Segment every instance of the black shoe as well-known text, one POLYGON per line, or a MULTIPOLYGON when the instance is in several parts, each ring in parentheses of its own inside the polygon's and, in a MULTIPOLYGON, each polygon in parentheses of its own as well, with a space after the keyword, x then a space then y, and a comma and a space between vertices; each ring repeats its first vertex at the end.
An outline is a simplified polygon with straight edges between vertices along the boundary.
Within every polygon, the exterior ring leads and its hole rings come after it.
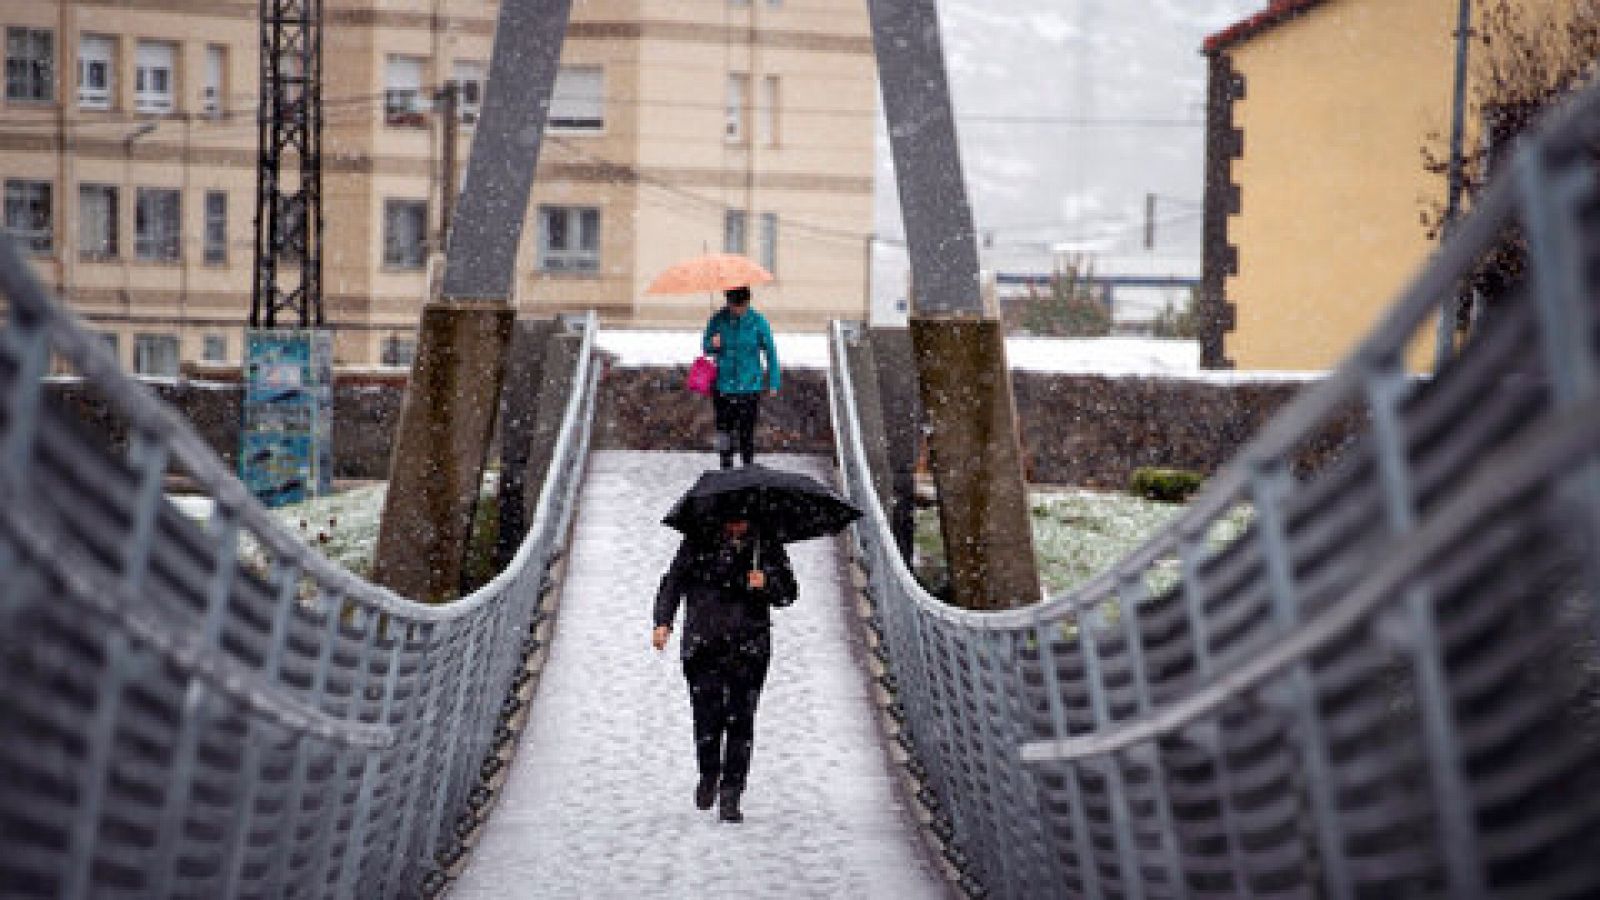
POLYGON ((735 790, 723 789, 720 794, 719 819, 724 822, 737 823, 744 821, 739 807, 740 793, 735 790))
POLYGON ((701 810, 710 810, 716 799, 718 784, 719 780, 717 776, 702 776, 695 791, 695 806, 701 810))

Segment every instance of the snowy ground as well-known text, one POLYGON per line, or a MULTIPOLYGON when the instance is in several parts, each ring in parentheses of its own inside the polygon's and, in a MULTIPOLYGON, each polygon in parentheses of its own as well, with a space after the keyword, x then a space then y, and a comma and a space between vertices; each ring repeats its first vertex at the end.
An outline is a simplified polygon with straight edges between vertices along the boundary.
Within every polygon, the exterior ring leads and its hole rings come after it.
MULTIPOLYGON (((707 454, 602 453, 595 454, 580 497, 571 558, 550 654, 509 780, 462 878, 450 893, 453 898, 940 897, 946 888, 926 861, 894 788, 846 618, 848 591, 838 543, 822 539, 793 546, 792 557, 802 592, 796 605, 775 615, 773 663, 758 716, 756 746, 742 825, 723 824, 691 804, 695 773, 689 709, 674 638, 663 655, 649 649, 650 611, 658 581, 677 545, 676 534, 657 523, 672 502, 714 458, 707 454)), ((828 478, 823 460, 772 456, 762 461, 828 478)))
MULTIPOLYGON (((1235 383, 1245 381, 1296 381, 1317 379, 1326 373, 1207 371, 1199 369, 1199 346, 1194 341, 1112 337, 1095 339, 1014 337, 1007 340, 1008 361, 1013 370, 1116 376, 1174 377, 1214 383, 1235 383)), ((626 367, 668 366, 688 363, 700 354, 699 331, 643 331, 603 329, 597 338, 600 349, 616 356, 618 365, 626 367)), ((788 368, 828 368, 826 336, 819 333, 783 333, 775 336, 781 365, 788 368)))
MULTIPOLYGON (((1184 509, 1182 505, 1155 502, 1122 493, 1069 489, 1030 493, 1031 523, 1040 578, 1046 596, 1056 596, 1092 580, 1145 541, 1184 509)), ((934 574, 943 555, 937 508, 916 511, 915 567, 926 581, 937 581, 943 576, 934 574)), ((1226 543, 1242 532, 1249 520, 1249 510, 1239 507, 1208 536, 1215 543, 1226 543)), ((1177 563, 1173 560, 1150 588, 1160 590, 1177 579, 1177 563)))

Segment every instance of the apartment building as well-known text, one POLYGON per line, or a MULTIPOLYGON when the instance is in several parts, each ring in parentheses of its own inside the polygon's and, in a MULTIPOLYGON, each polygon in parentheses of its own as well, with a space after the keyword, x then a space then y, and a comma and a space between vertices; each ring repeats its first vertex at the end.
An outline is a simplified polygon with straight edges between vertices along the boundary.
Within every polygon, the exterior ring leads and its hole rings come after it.
MULTIPOLYGON (((758 303, 779 329, 816 329, 833 317, 865 316, 867 235, 871 231, 875 73, 865 2, 855 0, 575 0, 519 257, 516 304, 526 316, 593 308, 609 326, 682 327, 703 321, 712 297, 647 297, 642 291, 654 274, 680 257, 723 248, 745 252, 774 269, 778 281, 758 291, 758 303)), ((40 276, 107 337, 129 369, 173 375, 182 361, 237 363, 249 307, 254 240, 259 28, 256 3, 183 0, 134 7, 81 0, 35 0, 0 8, 5 40, 5 88, 0 100, 0 159, 5 229, 24 244, 40 276)), ((341 364, 407 364, 415 348, 414 328, 443 239, 444 192, 463 179, 477 114, 487 90, 526 90, 484 82, 498 6, 493 0, 328 0, 324 33, 324 306, 341 364), (437 98, 453 82, 459 99, 453 126, 437 98), (444 142, 454 135, 456 173, 447 173, 444 142)))

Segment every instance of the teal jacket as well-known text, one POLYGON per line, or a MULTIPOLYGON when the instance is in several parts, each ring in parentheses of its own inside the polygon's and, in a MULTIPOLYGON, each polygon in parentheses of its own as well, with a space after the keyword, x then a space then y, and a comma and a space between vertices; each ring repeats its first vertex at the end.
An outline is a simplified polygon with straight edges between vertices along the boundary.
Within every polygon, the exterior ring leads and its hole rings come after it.
POLYGON ((711 316, 704 331, 702 342, 703 352, 714 357, 718 364, 716 388, 719 393, 732 394, 756 393, 764 389, 779 390, 781 378, 778 356, 770 328, 765 317, 753 309, 748 309, 742 317, 735 317, 724 307, 711 316), (712 347, 712 335, 721 335, 722 346, 719 351, 712 347))

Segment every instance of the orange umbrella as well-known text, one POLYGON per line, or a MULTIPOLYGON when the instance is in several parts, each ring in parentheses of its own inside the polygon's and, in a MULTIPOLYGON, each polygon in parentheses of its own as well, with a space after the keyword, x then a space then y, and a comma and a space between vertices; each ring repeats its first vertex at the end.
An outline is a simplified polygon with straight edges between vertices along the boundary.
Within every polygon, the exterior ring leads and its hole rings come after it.
POLYGON ((720 291, 774 281, 774 276, 763 267, 743 255, 726 253, 699 256, 676 263, 658 275, 646 289, 646 294, 684 294, 708 291, 720 291))

